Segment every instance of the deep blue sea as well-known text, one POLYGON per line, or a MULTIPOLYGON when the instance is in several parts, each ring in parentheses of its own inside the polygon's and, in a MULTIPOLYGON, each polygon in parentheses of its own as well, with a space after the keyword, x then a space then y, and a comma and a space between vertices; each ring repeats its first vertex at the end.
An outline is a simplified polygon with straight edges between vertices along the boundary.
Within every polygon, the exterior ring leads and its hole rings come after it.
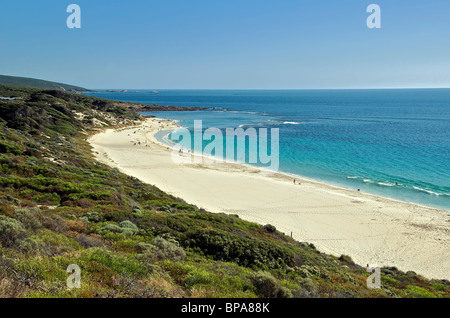
POLYGON ((220 128, 253 127, 279 128, 280 140, 280 171, 300 175, 344 187, 396 199, 450 210, 450 89, 397 89, 393 90, 160 90, 158 94, 142 91, 135 93, 94 92, 88 95, 111 99, 149 104, 210 107, 210 110, 190 112, 152 112, 158 117, 176 119, 183 126, 192 128, 194 120, 203 120, 203 126, 220 128))

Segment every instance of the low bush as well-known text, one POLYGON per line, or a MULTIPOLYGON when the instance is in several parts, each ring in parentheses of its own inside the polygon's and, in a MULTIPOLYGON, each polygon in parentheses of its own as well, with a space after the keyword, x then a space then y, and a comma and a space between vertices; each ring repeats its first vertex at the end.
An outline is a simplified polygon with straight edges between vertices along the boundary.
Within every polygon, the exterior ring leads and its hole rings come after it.
POLYGON ((158 236, 151 241, 151 244, 157 248, 152 251, 156 259, 160 261, 166 259, 171 260, 175 262, 185 260, 186 254, 183 248, 179 246, 178 242, 172 240, 168 240, 162 237, 158 236))
POLYGON ((3 247, 17 247, 17 243, 27 237, 27 233, 22 225, 18 220, 2 215, 0 215, 0 242, 3 247))
POLYGON ((36 242, 41 253, 45 255, 52 256, 61 255, 65 253, 72 252, 79 250, 81 246, 77 241, 62 234, 51 231, 47 229, 38 232, 33 238, 35 242, 36 242))
POLYGON ((284 286, 280 286, 280 284, 275 277, 271 274, 267 272, 263 271, 259 271, 251 275, 251 280, 253 284, 256 288, 257 292, 261 297, 270 298, 291 298, 292 294, 290 290, 284 286))
POLYGON ((100 248, 96 247, 91 249, 87 250, 81 258, 89 261, 93 261, 104 265, 113 271, 118 274, 122 274, 126 273, 132 275, 137 275, 141 276, 148 272, 147 268, 142 263, 131 257, 124 255, 119 255, 107 250, 100 248))
POLYGON ((436 296, 432 293, 424 288, 418 286, 408 285, 406 288, 406 292, 412 295, 412 297, 419 298, 436 298, 436 296))
POLYGON ((0 205, 0 215, 11 216, 13 215, 15 209, 14 207, 10 205, 9 205, 4 204, 0 205))
POLYGON ((260 271, 252 275, 251 279, 253 284, 256 288, 258 293, 263 297, 270 298, 276 297, 277 294, 279 290, 277 280, 271 274, 267 272, 260 271))
POLYGON ((35 231, 42 228, 42 225, 37 215, 41 211, 37 208, 24 208, 22 209, 16 209, 14 213, 14 217, 21 222, 25 229, 31 230, 35 231))
POLYGON ((122 233, 126 235, 134 235, 138 233, 139 229, 135 224, 128 220, 124 220, 126 221, 122 221, 119 225, 112 223, 110 223, 97 230, 97 233, 101 234, 105 234, 105 232, 122 233))
POLYGON ((243 237, 230 233, 220 231, 208 230, 192 230, 185 234, 184 239, 182 243, 187 247, 193 248, 198 247, 207 255, 211 255, 216 259, 223 261, 231 261, 243 266, 251 266, 277 268, 283 268, 292 265, 294 257, 294 253, 280 244, 270 244, 269 242, 255 238, 247 237, 243 237))
POLYGON ((117 224, 110 223, 97 230, 98 233, 101 233, 107 231, 115 233, 122 233, 122 228, 117 225, 117 224))
POLYGON ((105 243, 103 241, 100 236, 92 234, 90 235, 80 234, 76 239, 77 242, 82 246, 86 248, 97 247, 105 247, 105 243))
POLYGON ((266 224, 265 226, 264 224, 264 230, 269 233, 273 233, 276 232, 276 227, 270 224, 266 224))
POLYGON ((119 226, 124 234, 133 235, 138 233, 139 232, 139 228, 135 224, 128 220, 127 220, 120 222, 119 226))
POLYGON ((186 277, 183 282, 184 286, 188 289, 191 289, 195 287, 213 285, 218 279, 213 273, 203 270, 205 269, 194 268, 186 277))
POLYGON ((351 257, 347 255, 342 254, 338 259, 342 262, 347 263, 353 263, 353 261, 351 257))

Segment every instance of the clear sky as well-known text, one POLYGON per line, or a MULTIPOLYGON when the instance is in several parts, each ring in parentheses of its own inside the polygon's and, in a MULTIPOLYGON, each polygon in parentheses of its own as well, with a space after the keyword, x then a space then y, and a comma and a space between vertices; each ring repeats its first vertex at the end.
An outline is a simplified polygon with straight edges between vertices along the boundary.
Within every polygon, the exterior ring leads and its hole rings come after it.
POLYGON ((38 0, 1 1, 0 8, 0 74, 32 77, 68 83, 90 88, 141 88, 154 89, 173 88, 274 89, 420 87, 450 87, 450 0, 444 0, 261 0, 38 0), (366 7, 373 2, 381 7, 381 29, 368 29, 366 7), (68 29, 66 8, 73 2, 81 7, 81 29, 68 29))

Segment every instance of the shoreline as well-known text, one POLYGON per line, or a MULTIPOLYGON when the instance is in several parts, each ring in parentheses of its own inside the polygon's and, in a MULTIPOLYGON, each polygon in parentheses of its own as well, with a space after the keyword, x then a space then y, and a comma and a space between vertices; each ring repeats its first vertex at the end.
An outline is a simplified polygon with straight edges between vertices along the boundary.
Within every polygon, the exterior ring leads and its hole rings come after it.
POLYGON ((260 168, 239 163, 219 162, 210 164, 200 163, 176 164, 171 159, 171 147, 157 140, 155 134, 162 130, 180 128, 173 120, 147 118, 141 125, 117 130, 110 129, 89 137, 96 159, 155 186, 166 192, 208 211, 235 214, 246 220, 262 224, 273 224, 280 231, 292 236, 297 240, 313 243, 320 251, 338 256, 346 254, 359 264, 373 263, 383 266, 395 266, 404 271, 412 270, 428 278, 448 279, 450 275, 450 262, 444 257, 450 253, 450 215, 449 211, 383 197, 328 184, 301 176, 278 172, 267 175, 260 168), (301 184, 293 184, 293 177, 301 184))
MULTIPOLYGON (((325 181, 304 176, 292 173, 282 171, 278 171, 274 174, 282 175, 288 178, 301 180, 305 180, 309 182, 320 184, 325 186, 329 186, 341 189, 347 191, 355 191, 355 189, 341 185, 337 184, 329 183, 325 181)), ((416 202, 412 202, 372 193, 363 191, 359 192, 368 196, 372 196, 376 198, 380 197, 381 198, 405 204, 411 204, 416 205, 420 207, 430 209, 434 209, 438 211, 449 212, 450 214, 450 209, 422 204, 416 202)), ((230 162, 223 160, 222 163, 226 163, 240 165, 244 166, 248 168, 254 168, 263 171, 267 170, 270 175, 275 173, 268 170, 263 167, 259 167, 246 163, 237 162, 237 161, 230 162)), ((166 137, 169 133, 176 129, 181 128, 188 128, 174 123, 173 124, 175 127, 169 130, 162 138, 166 137)), ((155 140, 159 142, 160 145, 168 147, 174 149, 170 144, 162 142, 162 141, 155 137, 155 140)), ((217 158, 213 158, 209 156, 205 156, 192 151, 193 156, 205 157, 213 160, 217 160, 217 158)), ((160 120, 166 120, 176 122, 176 120, 170 119, 165 119, 157 118, 160 120)), ((156 133, 162 132, 165 130, 161 130, 156 133)))

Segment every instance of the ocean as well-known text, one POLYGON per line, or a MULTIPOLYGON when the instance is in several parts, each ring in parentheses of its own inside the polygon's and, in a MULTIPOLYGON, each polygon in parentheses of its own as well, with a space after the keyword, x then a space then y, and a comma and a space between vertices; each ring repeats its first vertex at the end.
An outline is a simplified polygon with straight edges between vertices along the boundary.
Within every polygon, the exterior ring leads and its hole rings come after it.
POLYGON ((130 90, 126 93, 101 91, 88 93, 88 95, 117 100, 149 104, 170 105, 186 107, 193 106, 207 107, 211 109, 191 112, 153 112, 144 114, 177 120, 180 125, 192 129, 194 120, 203 120, 203 127, 230 128, 240 127, 269 128, 279 128, 279 171, 303 176, 330 184, 404 201, 450 210, 450 89, 381 89, 377 90, 159 90, 159 94, 146 90, 130 90))

